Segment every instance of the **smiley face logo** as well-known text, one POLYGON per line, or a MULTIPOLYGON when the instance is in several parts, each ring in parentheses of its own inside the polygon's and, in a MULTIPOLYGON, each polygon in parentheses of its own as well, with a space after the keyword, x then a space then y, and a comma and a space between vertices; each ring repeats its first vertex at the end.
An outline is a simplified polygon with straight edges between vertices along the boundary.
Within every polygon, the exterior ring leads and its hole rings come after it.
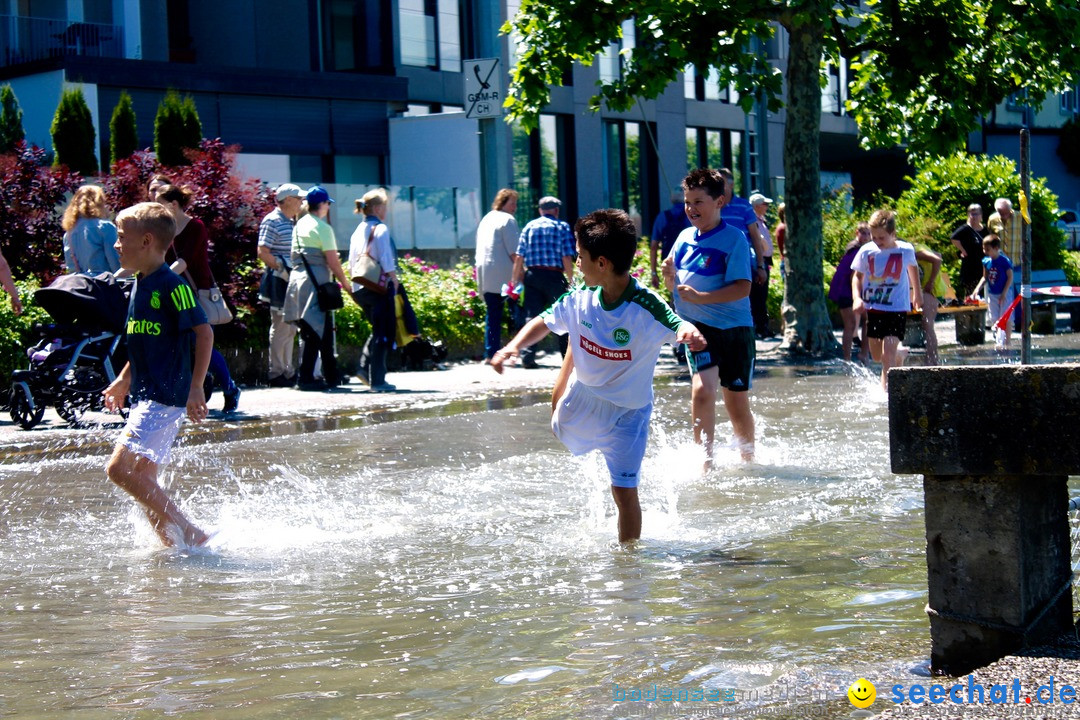
POLYGON ((860 678, 849 687, 847 694, 849 700, 855 708, 864 709, 870 707, 874 702, 876 698, 876 689, 874 685, 865 679, 860 678))

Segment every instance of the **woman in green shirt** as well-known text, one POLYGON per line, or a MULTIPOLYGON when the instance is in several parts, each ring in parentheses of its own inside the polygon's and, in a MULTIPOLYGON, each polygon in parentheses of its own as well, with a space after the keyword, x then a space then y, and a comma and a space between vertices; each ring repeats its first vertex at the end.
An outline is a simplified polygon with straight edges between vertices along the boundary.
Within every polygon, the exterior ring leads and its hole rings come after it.
POLYGON ((334 335, 333 312, 322 309, 318 304, 317 286, 335 279, 345 288, 351 287, 341 264, 333 228, 326 221, 332 200, 322 186, 312 186, 305 195, 306 213, 296 222, 291 252, 292 271, 283 308, 285 321, 297 324, 304 341, 297 385, 300 390, 316 390, 335 387, 340 381, 334 349, 334 335), (324 383, 316 383, 314 376, 316 359, 321 356, 324 383))

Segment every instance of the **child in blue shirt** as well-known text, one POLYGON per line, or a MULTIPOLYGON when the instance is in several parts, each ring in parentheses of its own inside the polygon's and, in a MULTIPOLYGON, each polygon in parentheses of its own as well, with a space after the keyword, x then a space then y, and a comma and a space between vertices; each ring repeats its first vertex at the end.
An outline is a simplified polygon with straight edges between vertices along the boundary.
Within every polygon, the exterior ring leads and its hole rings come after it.
MULTIPOLYGON (((986 285, 990 325, 992 329, 1014 299, 1013 280, 1013 265, 1007 256, 1001 252, 1000 238, 992 233, 983 239, 983 275, 970 297, 975 298, 982 287, 986 285)), ((1007 348, 1011 339, 1011 322, 1006 322, 1004 332, 999 331, 995 333, 998 338, 997 347, 1007 348)))
POLYGON ((689 355, 689 363, 692 374, 692 416, 695 441, 703 445, 706 453, 705 471, 711 467, 715 426, 715 405, 719 387, 731 422, 735 441, 744 460, 751 461, 754 455, 755 425, 749 401, 756 351, 753 322, 749 298, 752 283, 749 244, 743 231, 721 219, 725 201, 726 179, 721 170, 696 169, 683 180, 686 213, 692 226, 682 232, 662 267, 666 285, 673 293, 677 313, 697 326, 707 343, 706 347, 689 355))
POLYGON ((115 244, 122 268, 138 275, 129 308, 126 332, 129 360, 114 382, 103 391, 106 409, 119 411, 128 395, 133 403, 128 419, 107 466, 108 478, 132 495, 142 506, 152 526, 165 545, 204 546, 209 536, 187 519, 157 481, 158 466, 169 462, 172 445, 185 415, 197 423, 206 417, 207 409, 203 386, 213 344, 212 330, 189 285, 165 264, 165 254, 175 235, 175 222, 166 208, 158 203, 141 203, 122 211, 117 218, 118 238, 115 244))

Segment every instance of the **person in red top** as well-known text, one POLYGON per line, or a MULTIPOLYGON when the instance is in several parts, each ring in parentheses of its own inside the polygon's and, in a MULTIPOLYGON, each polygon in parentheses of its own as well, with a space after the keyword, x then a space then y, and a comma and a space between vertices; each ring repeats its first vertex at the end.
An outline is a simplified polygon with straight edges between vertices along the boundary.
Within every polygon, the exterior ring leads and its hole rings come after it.
MULTIPOLYGON (((215 284, 209 262, 209 234, 204 224, 198 219, 187 214, 186 209, 193 194, 191 190, 167 184, 156 184, 152 181, 151 188, 155 201, 164 206, 175 219, 177 233, 165 259, 177 274, 189 276, 196 291, 212 288, 215 284)), ((216 347, 212 351, 209 370, 215 381, 222 388, 225 399, 223 412, 227 414, 237 411, 241 390, 233 380, 224 357, 216 347)))

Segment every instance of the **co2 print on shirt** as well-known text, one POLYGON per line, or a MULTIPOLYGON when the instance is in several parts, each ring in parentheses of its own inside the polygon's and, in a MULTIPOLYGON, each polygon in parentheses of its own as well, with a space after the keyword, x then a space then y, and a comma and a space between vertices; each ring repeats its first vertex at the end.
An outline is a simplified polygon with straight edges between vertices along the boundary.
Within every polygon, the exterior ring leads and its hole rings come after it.
POLYGON ((910 285, 908 268, 915 265, 916 261, 913 246, 903 241, 897 241, 895 247, 882 249, 869 242, 861 248, 851 266, 863 274, 862 299, 869 308, 884 311, 905 312, 910 309, 910 285))

